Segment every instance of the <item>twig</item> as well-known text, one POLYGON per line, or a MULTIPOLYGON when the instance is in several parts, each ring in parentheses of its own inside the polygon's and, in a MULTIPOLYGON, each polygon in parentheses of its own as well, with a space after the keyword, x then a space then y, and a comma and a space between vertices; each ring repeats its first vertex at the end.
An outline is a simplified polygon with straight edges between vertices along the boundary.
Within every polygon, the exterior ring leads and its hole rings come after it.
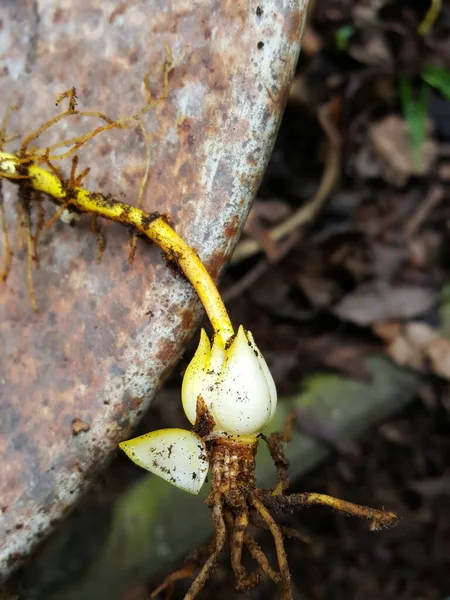
POLYGON ((427 195, 417 211, 407 222, 404 228, 404 236, 409 239, 413 237, 420 227, 432 209, 439 204, 444 196, 444 191, 441 185, 434 185, 429 191, 427 195))
POLYGON ((256 282, 266 271, 270 265, 266 259, 264 257, 248 271, 241 278, 222 293, 222 297, 225 303, 227 304, 239 296, 256 282))
MULTIPOLYGON (((340 174, 341 164, 341 138, 331 116, 331 104, 329 103, 320 108, 318 112, 318 119, 327 137, 327 148, 325 166, 317 192, 311 202, 302 207, 282 223, 272 229, 268 234, 274 243, 280 240, 293 231, 311 221, 321 209, 337 182, 340 174)), ((242 241, 237 247, 231 260, 232 264, 240 262, 260 251, 260 245, 254 240, 248 239, 242 241)))

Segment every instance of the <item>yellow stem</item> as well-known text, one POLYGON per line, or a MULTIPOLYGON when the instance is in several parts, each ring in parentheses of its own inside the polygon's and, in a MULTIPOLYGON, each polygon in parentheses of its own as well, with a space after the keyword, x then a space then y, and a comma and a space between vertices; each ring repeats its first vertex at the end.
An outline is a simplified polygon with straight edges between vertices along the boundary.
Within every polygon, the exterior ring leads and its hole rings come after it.
POLYGON ((80 187, 66 187, 56 175, 34 164, 28 166, 20 165, 20 159, 12 154, 0 152, 0 177, 9 178, 12 182, 25 181, 17 178, 18 175, 25 176, 30 187, 36 191, 43 192, 58 202, 64 204, 70 197, 70 206, 76 208, 80 211, 90 213, 111 220, 133 226, 159 246, 169 258, 177 263, 196 291, 202 303, 215 331, 225 343, 234 335, 233 327, 221 297, 211 277, 195 252, 170 226, 163 216, 150 214, 120 201, 106 198, 98 193, 92 193, 80 187))
POLYGON ((195 289, 216 333, 220 336, 225 345, 234 333, 233 327, 221 297, 214 282, 195 252, 168 224, 164 218, 160 217, 151 222, 147 230, 136 223, 136 227, 148 235, 170 258, 174 258, 195 289))
POLYGON ((442 9, 442 0, 431 0, 430 6, 423 20, 418 27, 417 30, 420 35, 423 36, 427 35, 433 26, 439 15, 442 9))

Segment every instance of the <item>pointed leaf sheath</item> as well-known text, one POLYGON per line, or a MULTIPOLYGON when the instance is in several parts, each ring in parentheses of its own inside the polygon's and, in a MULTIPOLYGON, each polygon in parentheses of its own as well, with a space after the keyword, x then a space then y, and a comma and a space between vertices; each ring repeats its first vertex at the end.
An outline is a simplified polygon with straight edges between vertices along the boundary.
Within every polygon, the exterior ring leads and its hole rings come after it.
POLYGON ((208 337, 203 328, 201 331, 199 345, 194 355, 185 372, 182 385, 182 402, 185 413, 190 422, 194 425, 196 420, 196 415, 197 399, 200 394, 203 397, 209 409, 211 409, 211 404, 210 400, 215 392, 217 383, 225 357, 225 350, 222 339, 218 336, 215 336, 212 348, 208 337))
POLYGON ((277 402, 276 390, 273 379, 261 354, 250 335, 240 326, 236 337, 226 352, 226 356, 217 386, 217 392, 212 402, 212 414, 224 430, 232 434, 247 435, 260 432, 269 421, 274 414, 277 402))
POLYGON ((178 487, 193 494, 198 494, 205 480, 209 466, 206 448, 202 439, 195 432, 174 428, 169 428, 151 432, 130 440, 120 443, 120 447, 133 462, 178 487))
POLYGON ((274 416, 276 411, 277 405, 277 392, 274 380, 266 362, 263 356, 256 345, 252 334, 250 331, 246 331, 247 336, 249 341, 249 347, 258 355, 259 359, 259 363, 265 378, 268 386, 271 405, 270 417, 268 422, 270 422, 274 416))

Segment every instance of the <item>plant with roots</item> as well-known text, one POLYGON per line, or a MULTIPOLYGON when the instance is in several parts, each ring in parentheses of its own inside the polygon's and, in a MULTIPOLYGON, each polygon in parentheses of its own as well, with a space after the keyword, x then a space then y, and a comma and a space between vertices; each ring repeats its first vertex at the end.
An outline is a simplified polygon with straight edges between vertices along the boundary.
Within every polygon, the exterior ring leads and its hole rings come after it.
MULTIPOLYGON (((120 443, 121 447, 135 463, 188 492, 198 495, 209 471, 211 475, 211 490, 205 502, 211 510, 216 535, 208 548, 192 556, 183 568, 173 573, 152 593, 152 598, 171 589, 177 580, 190 576, 200 569, 184 598, 191 600, 198 595, 213 571, 227 540, 238 591, 248 591, 258 584, 261 572, 280 585, 282 600, 292 599, 290 575, 283 539, 285 535, 302 537, 293 530, 277 524, 273 516, 278 512, 286 513, 315 504, 326 505, 342 512, 368 519, 373 530, 396 522, 395 513, 357 505, 323 494, 311 493, 289 494, 288 463, 284 454, 284 445, 290 440, 293 417, 289 418, 283 432, 266 436, 261 432, 274 416, 277 405, 276 388, 268 367, 250 332, 240 326, 236 333, 216 286, 195 252, 169 225, 169 216, 141 211, 140 205, 149 170, 149 141, 141 116, 167 97, 170 71, 177 65, 167 48, 167 58, 162 67, 163 92, 157 99, 151 97, 148 73, 144 79, 147 95, 146 104, 133 115, 114 121, 102 113, 77 111, 75 88, 66 92, 57 100, 68 100, 69 108, 24 138, 17 152, 4 152, 4 145, 11 139, 6 136, 4 123, 0 132, 0 186, 4 178, 18 186, 18 203, 19 245, 25 237, 28 254, 28 280, 30 299, 37 312, 37 305, 32 282, 32 265, 39 265, 37 248, 40 231, 68 211, 90 214, 92 228, 98 237, 100 258, 104 248, 104 240, 96 220, 101 217, 122 223, 132 229, 130 262, 133 258, 137 234, 145 236, 158 245, 170 261, 175 263, 194 287, 214 328, 212 340, 201 330, 199 346, 184 376, 181 395, 183 410, 194 429, 163 429, 120 443), (88 169, 76 174, 78 162, 75 152, 96 135, 109 129, 129 127, 134 121, 142 128, 147 148, 147 164, 136 207, 81 187, 88 169), (89 133, 39 149, 30 146, 42 133, 62 120, 76 114, 99 118, 104 122, 89 133), (273 489, 258 489, 255 480, 255 461, 259 440, 266 442, 278 472, 273 489), (249 530, 249 524, 271 531, 276 549, 277 567, 271 565, 249 530), (46 224, 43 217, 42 200, 44 196, 60 206, 54 215, 46 224), (54 162, 72 155, 72 170, 66 180, 54 162), (255 561, 255 570, 248 572, 241 561, 245 550, 255 561), (36 208, 35 229, 32 233, 32 209, 36 208), (69 149, 55 154, 56 149, 65 147, 69 149), (205 550, 209 555, 201 567, 205 550)), ((0 188, 0 213, 4 238, 5 267, 0 276, 4 280, 10 271, 12 254, 0 188)))

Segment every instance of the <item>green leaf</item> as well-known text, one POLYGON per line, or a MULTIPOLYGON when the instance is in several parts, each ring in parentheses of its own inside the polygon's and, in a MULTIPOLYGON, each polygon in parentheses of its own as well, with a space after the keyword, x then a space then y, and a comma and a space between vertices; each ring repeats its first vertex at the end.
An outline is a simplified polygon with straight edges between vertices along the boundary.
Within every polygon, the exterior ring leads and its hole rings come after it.
POLYGON ((341 27, 336 31, 335 35, 336 45, 338 50, 342 52, 346 50, 349 44, 350 39, 354 35, 355 31, 355 27, 352 25, 346 25, 341 27))
POLYGON ((423 80, 433 87, 437 89, 442 95, 446 100, 450 100, 450 71, 443 68, 431 65, 428 65, 423 72, 422 75, 423 80))
POLYGON ((413 96, 412 87, 410 81, 404 77, 400 77, 399 83, 400 89, 400 96, 403 114, 408 126, 413 155, 413 162, 414 170, 418 171, 421 163, 422 149, 426 134, 426 122, 428 111, 428 88, 424 85, 421 86, 418 98, 413 96))
POLYGON ((418 27, 417 30, 420 35, 424 36, 428 34, 432 28, 438 17, 442 9, 442 4, 443 0, 431 0, 430 6, 423 20, 418 27))

